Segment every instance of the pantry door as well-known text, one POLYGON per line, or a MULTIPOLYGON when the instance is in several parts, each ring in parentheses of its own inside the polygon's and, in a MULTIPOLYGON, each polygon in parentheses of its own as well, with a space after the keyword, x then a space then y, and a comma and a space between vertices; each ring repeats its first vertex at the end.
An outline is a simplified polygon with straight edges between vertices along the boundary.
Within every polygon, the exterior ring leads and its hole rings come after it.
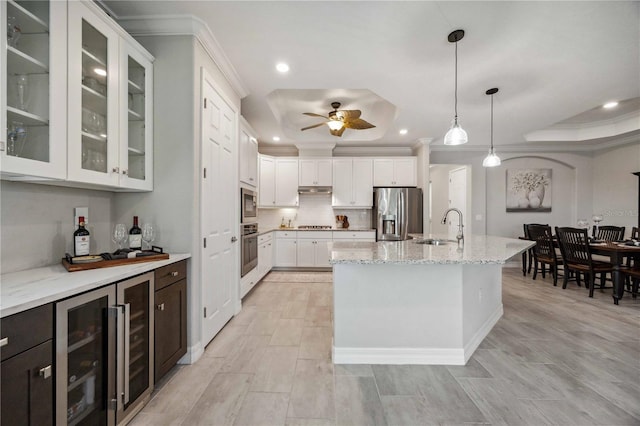
POLYGON ((202 230, 201 282, 202 292, 202 343, 204 347, 218 333, 234 313, 234 302, 237 298, 238 278, 238 250, 237 235, 239 227, 237 170, 238 158, 237 113, 224 100, 217 90, 215 82, 203 67, 202 72, 202 102, 201 106, 202 126, 201 222, 202 230))

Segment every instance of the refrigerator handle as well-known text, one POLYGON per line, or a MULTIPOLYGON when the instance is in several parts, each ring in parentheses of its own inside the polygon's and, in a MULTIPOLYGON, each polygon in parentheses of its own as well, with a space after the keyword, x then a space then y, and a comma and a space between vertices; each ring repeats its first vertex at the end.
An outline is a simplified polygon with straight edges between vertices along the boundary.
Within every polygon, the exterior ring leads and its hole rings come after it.
POLYGON ((116 366, 117 372, 116 389, 117 411, 121 413, 124 409, 123 405, 123 380, 124 350, 123 342, 124 340, 124 322, 122 305, 117 305, 116 331, 117 333, 116 339, 117 353, 117 359, 116 366))
POLYGON ((128 404, 130 399, 130 385, 129 381, 130 375, 130 330, 131 326, 130 321, 130 303, 126 303, 124 306, 124 346, 123 344, 124 352, 124 374, 123 378, 124 392, 124 404, 128 404))

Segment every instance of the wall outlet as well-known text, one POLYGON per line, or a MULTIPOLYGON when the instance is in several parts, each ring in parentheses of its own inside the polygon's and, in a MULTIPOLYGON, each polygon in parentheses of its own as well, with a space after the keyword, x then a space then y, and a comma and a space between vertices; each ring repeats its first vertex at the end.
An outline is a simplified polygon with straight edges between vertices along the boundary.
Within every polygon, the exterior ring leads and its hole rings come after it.
POLYGON ((85 218, 85 224, 86 226, 89 222, 88 211, 88 207, 76 207, 74 210, 74 229, 78 229, 78 225, 79 217, 82 216, 85 218))

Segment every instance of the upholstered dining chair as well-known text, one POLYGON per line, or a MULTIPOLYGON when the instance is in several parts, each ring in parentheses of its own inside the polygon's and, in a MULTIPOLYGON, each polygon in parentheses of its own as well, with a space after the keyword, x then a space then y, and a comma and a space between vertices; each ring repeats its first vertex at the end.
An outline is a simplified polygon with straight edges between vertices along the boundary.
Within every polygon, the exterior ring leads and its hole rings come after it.
MULTIPOLYGON (((588 235, 588 231, 585 229, 566 227, 555 227, 556 235, 564 263, 565 271, 574 271, 577 275, 584 272, 585 278, 585 282, 589 289, 589 297, 593 297, 596 279, 596 275, 599 274, 601 279, 600 288, 603 289, 607 273, 611 274, 613 270, 613 265, 607 262, 594 260, 589 246, 588 235)), ((563 280, 563 289, 567 288, 568 276, 565 272, 563 280)))
POLYGON ((592 234, 594 238, 598 240, 609 241, 621 241, 624 239, 625 227, 613 226, 599 226, 597 230, 594 225, 592 234))
POLYGON ((533 280, 536 280, 538 269, 538 263, 541 266, 543 279, 545 276, 546 265, 549 265, 554 281, 554 286, 557 286, 558 272, 558 266, 563 264, 562 258, 557 255, 554 247, 551 227, 547 225, 541 225, 529 224, 528 229, 530 239, 536 242, 536 245, 533 247, 534 251, 534 269, 533 280))
MULTIPOLYGON (((525 252, 523 252, 522 256, 523 276, 526 276, 526 274, 531 272, 532 265, 534 256, 534 248, 530 248, 525 252), (527 263, 527 258, 528 260, 528 266, 527 263)), ((527 239, 531 239, 527 229, 530 225, 541 226, 550 226, 547 224, 539 224, 534 223, 530 224, 523 224, 524 237, 527 239)))

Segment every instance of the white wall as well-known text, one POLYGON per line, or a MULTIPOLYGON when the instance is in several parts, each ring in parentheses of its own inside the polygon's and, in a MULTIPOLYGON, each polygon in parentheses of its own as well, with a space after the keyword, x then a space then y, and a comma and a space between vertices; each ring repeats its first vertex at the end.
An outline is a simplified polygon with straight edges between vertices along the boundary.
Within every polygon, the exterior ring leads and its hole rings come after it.
POLYGON ((630 173, 640 172, 640 142, 619 148, 596 153, 593 160, 593 213, 603 214, 604 218, 602 225, 626 226, 626 236, 630 235, 631 228, 638 225, 638 177, 630 173))
MULTIPOLYGON (((454 169, 460 168, 462 165, 445 164, 441 165, 431 165, 430 170, 430 175, 432 191, 431 230, 431 234, 448 234, 449 230, 447 225, 442 225, 440 221, 444 213, 449 207, 449 172, 454 169)), ((467 214, 466 222, 468 223, 472 218, 467 214)))
POLYGON ((60 263, 66 252, 73 254, 74 207, 89 207, 89 220, 88 229, 91 234, 91 253, 99 253, 113 250, 114 246, 110 238, 113 196, 111 192, 69 188, 28 183, 1 181, 0 186, 1 247, 0 270, 2 274, 60 263))

